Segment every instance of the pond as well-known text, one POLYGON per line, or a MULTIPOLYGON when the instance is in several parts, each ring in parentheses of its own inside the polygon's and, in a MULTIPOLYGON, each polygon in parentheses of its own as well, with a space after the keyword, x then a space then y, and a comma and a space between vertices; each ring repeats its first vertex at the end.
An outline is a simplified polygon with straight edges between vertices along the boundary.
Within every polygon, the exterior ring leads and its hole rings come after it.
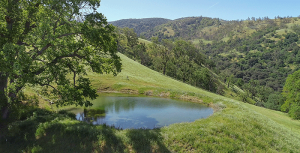
POLYGON ((95 125, 105 124, 111 126, 118 128, 125 129, 131 129, 129 128, 137 129, 141 128, 148 129, 158 128, 169 125, 175 123, 188 122, 192 122, 196 120, 201 118, 205 118, 213 114, 213 109, 209 107, 196 103, 187 102, 183 102, 178 100, 159 98, 147 97, 100 97, 93 101, 93 106, 86 109, 76 109, 74 108, 72 112, 76 114, 76 119, 82 121, 89 122, 95 125))

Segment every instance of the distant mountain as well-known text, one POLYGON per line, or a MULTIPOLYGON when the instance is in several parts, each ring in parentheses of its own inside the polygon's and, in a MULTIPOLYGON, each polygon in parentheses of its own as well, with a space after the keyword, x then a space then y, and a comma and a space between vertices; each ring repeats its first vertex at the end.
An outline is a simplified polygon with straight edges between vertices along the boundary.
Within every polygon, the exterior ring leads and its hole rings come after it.
POLYGON ((145 37, 143 38, 149 39, 154 36, 159 38, 159 40, 164 39, 175 39, 180 37, 186 40, 198 39, 197 38, 201 37, 201 31, 207 27, 217 27, 225 21, 214 18, 205 17, 199 16, 201 17, 187 17, 174 20, 170 21, 167 23, 154 27, 154 28, 144 32, 139 35, 141 35, 145 37))
POLYGON ((173 39, 179 37, 188 40, 196 39, 202 36, 202 32, 201 31, 207 27, 217 27, 223 23, 227 22, 226 21, 215 18, 204 17, 200 16, 201 17, 187 17, 181 18, 174 20, 165 19, 161 18, 156 18, 134 19, 124 19, 116 21, 110 23, 121 28, 127 27, 129 28, 133 28, 138 35, 146 39, 150 40, 151 37, 155 36, 159 38, 159 40, 164 39, 173 39))
POLYGON ((139 35, 143 32, 145 32, 152 29, 157 26, 164 24, 172 20, 161 18, 145 18, 143 19, 124 19, 116 21, 110 22, 112 24, 121 28, 127 27, 129 28, 133 28, 138 35, 139 35))

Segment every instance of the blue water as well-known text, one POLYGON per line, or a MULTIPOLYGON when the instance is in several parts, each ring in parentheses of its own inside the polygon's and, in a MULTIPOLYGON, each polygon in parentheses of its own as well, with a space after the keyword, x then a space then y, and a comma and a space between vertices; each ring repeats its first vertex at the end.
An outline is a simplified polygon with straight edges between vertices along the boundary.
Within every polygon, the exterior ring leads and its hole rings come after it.
POLYGON ((110 126, 114 126, 118 128, 125 129, 137 129, 141 128, 150 129, 157 128, 169 125, 175 123, 188 122, 192 122, 196 120, 201 118, 205 118, 213 114, 213 109, 209 107, 200 104, 188 102, 184 102, 176 100, 170 99, 147 97, 100 97, 93 101, 93 106, 88 109, 99 109, 106 113, 104 113, 99 116, 88 115, 84 113, 83 109, 77 110, 76 114, 76 118, 81 121, 89 122, 95 125, 105 124, 110 126))

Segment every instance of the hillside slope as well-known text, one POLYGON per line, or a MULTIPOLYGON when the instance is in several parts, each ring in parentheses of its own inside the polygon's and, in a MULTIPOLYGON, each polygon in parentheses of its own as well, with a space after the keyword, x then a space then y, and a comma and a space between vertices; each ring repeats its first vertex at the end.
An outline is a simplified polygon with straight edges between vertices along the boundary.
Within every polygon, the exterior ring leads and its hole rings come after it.
POLYGON ((146 18, 144 19, 126 19, 110 22, 112 24, 121 28, 122 28, 126 27, 135 29, 135 31, 139 36, 140 34, 141 33, 152 29, 156 26, 160 26, 158 25, 164 24, 172 20, 161 18, 146 18))
MULTIPOLYGON (((195 99, 202 99, 204 103, 213 103, 215 109, 221 109, 207 119, 201 119, 191 123, 186 123, 176 124, 160 129, 159 135, 162 135, 162 142, 170 151, 181 152, 218 151, 247 151, 270 152, 277 152, 296 151, 300 149, 300 121, 296 121, 289 118, 285 113, 274 111, 251 105, 214 94, 198 88, 193 87, 165 76, 150 69, 120 54, 123 65, 123 70, 117 77, 107 77, 111 75, 91 75, 94 83, 100 85, 101 89, 109 87, 115 91, 136 91, 132 93, 144 94, 148 91, 152 91, 153 95, 174 97, 179 98, 190 95, 189 100, 195 99), (169 94, 161 94, 163 93, 171 93, 169 94)), ((123 136, 135 130, 125 130, 117 132, 123 136)), ((123 139, 130 142, 127 137, 123 139)), ((147 132, 142 130, 140 133, 147 132)))
MULTIPOLYGON (((249 92, 239 96, 253 98, 255 104, 269 109, 280 110, 281 106, 284 102, 284 98, 280 94, 284 86, 287 76, 300 69, 300 22, 299 18, 291 17, 276 17, 274 20, 267 17, 261 18, 250 18, 246 20, 228 21, 203 17, 189 17, 171 21, 155 27, 152 31, 147 31, 142 35, 149 40, 153 36, 157 36, 158 40, 167 39, 177 41, 182 39, 190 41, 195 45, 200 52, 204 54, 210 59, 212 64, 215 68, 214 72, 218 74, 224 82, 229 78, 232 78, 232 83, 249 92), (276 96, 277 102, 271 99, 276 96)), ((171 65, 165 69, 172 69, 171 65)))
MULTIPOLYGON (((150 69, 132 60, 121 54, 119 54, 122 60, 123 66, 123 70, 118 76, 114 77, 111 75, 101 75, 93 73, 87 74, 92 80, 93 85, 98 88, 99 92, 126 92, 136 94, 150 94, 159 96, 179 98, 188 97, 187 99, 192 101, 198 98, 197 102, 208 103, 215 108, 215 113, 211 116, 205 119, 200 119, 190 123, 184 123, 174 124, 160 129, 150 130, 141 129, 137 130, 130 129, 124 130, 119 130, 105 126, 95 126, 66 118, 58 117, 45 123, 36 124, 36 122, 40 122, 43 118, 35 114, 29 119, 13 125, 30 125, 32 133, 25 133, 25 137, 21 132, 15 132, 16 138, 10 138, 8 142, 0 141, 0 152, 14 152, 24 150, 28 152, 34 151, 47 152, 53 152, 57 151, 62 152, 119 152, 298 152, 300 149, 300 122, 292 120, 284 114, 250 105, 202 90, 172 79, 150 69)), ((10 127, 14 130, 14 126, 10 127)))

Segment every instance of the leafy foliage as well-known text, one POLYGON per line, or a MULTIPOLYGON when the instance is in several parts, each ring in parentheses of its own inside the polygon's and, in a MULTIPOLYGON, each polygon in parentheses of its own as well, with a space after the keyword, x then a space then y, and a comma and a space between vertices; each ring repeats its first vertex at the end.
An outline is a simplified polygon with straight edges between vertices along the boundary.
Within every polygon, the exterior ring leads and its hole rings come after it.
POLYGON ((37 86, 42 89, 41 93, 53 99, 57 106, 70 105, 70 104, 81 105, 92 105, 87 98, 94 99, 96 96, 96 90, 91 87, 89 79, 85 78, 87 68, 90 67, 94 72, 101 73, 107 73, 112 72, 116 75, 120 70, 121 65, 120 58, 116 55, 117 51, 113 26, 108 24, 103 14, 96 12, 96 8, 100 6, 100 0, 64 0, 42 1, 38 0, 32 1, 9 0, 0 2, 0 59, 1 93, 0 97, 7 100, 1 101, 0 107, 7 110, 8 107, 17 101, 16 96, 26 85, 37 86), (83 10, 89 11, 89 14, 84 14, 83 10))
POLYGON ((263 105, 267 108, 280 111, 281 110, 280 106, 282 106, 284 102, 284 100, 283 96, 279 93, 273 93, 275 94, 270 94, 267 101, 267 102, 263 105))
POLYGON ((283 95, 286 99, 285 103, 281 106, 282 111, 286 111, 289 112, 290 116, 295 119, 300 119, 300 70, 299 70, 288 76, 283 90, 283 95))

